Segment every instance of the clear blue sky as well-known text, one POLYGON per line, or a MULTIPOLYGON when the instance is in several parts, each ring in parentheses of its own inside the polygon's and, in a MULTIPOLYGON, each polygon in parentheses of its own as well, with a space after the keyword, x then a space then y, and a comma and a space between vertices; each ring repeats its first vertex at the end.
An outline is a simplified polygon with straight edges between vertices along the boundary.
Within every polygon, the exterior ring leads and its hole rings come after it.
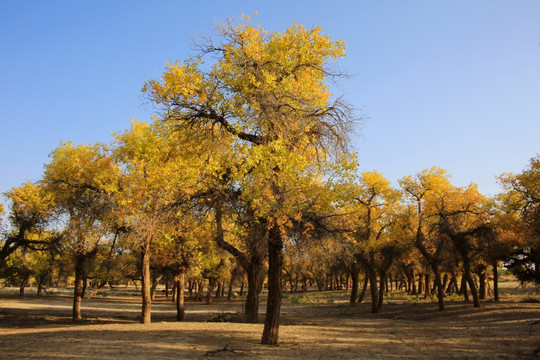
POLYGON ((506 171, 517 172, 527 166, 528 159, 540 152, 540 1, 459 0, 447 1, 360 0, 356 1, 269 1, 258 4, 253 1, 85 1, 3 1, 0 10, 0 192, 40 178, 49 153, 63 141, 71 140, 76 143, 109 142, 111 133, 128 128, 131 117, 146 122, 152 114, 152 108, 144 105, 140 90, 145 81, 158 78, 168 60, 184 59, 193 54, 191 49, 192 39, 214 34, 214 23, 258 11, 256 21, 269 30, 281 31, 294 22, 323 27, 323 32, 348 43, 347 58, 339 63, 340 68, 355 76, 342 84, 338 91, 367 118, 354 142, 362 170, 376 169, 392 181, 432 166, 444 167, 453 175, 453 183, 461 186, 475 181, 483 193, 492 194, 500 191, 494 176, 506 171))

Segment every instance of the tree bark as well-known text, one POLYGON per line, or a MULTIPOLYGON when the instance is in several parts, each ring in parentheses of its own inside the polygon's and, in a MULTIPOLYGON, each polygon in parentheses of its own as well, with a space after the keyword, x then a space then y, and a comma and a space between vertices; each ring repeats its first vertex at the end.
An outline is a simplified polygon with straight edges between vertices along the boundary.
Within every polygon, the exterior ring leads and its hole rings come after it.
POLYGON ((84 272, 84 267, 85 257, 82 255, 76 255, 75 270, 74 296, 72 314, 72 320, 78 321, 82 319, 81 312, 81 305, 83 292, 84 272))
POLYGON ((375 272, 373 269, 369 269, 368 274, 369 272, 369 280, 371 292, 372 303, 372 307, 371 312, 374 313, 379 313, 380 311, 379 306, 378 308, 379 302, 379 294, 377 281, 377 277, 375 272))
POLYGON ((146 240, 144 245, 143 245, 141 257, 142 259, 141 263, 142 269, 142 282, 141 286, 142 290, 142 310, 140 322, 142 324, 149 324, 151 321, 151 304, 152 300, 151 295, 151 285, 152 285, 150 269, 150 241, 146 240))
MULTIPOLYGON (((251 323, 257 323, 258 321, 259 302, 258 300, 261 287, 262 263, 258 257, 252 256, 251 260, 247 269, 245 269, 247 274, 248 282, 248 288, 244 311, 244 318, 246 322, 251 323)), ((243 287, 243 281, 242 284, 243 287)))
POLYGON ((177 321, 183 321, 185 318, 184 296, 185 276, 184 272, 181 272, 178 276, 176 280, 176 301, 177 317, 177 321))
POLYGON ((268 294, 267 305, 264 328, 261 343, 268 345, 277 345, 278 341, 280 311, 282 298, 282 281, 281 277, 283 262, 283 242, 278 225, 274 225, 269 231, 268 246, 268 261, 269 265, 268 276, 268 294))

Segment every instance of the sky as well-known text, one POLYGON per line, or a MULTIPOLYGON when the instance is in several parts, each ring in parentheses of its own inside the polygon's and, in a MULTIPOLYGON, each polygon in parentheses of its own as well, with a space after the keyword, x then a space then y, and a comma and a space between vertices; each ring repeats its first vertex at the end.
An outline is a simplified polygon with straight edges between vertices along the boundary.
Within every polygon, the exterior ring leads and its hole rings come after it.
POLYGON ((363 119, 352 139, 357 152, 361 171, 377 170, 396 185, 399 178, 436 166, 449 170, 453 185, 462 186, 475 182, 483 194, 490 195, 501 191, 495 176, 505 172, 520 172, 540 150, 540 0, 489 0, 419 1, 415 0, 297 1, 195 1, 150 0, 110 1, 27 0, 2 2, 0 12, 0 193, 29 181, 39 181, 51 152, 65 140, 80 144, 112 141, 111 134, 128 128, 132 119, 148 122, 156 110, 144 100, 140 91, 146 80, 159 79, 168 61, 182 60, 194 55, 193 41, 216 36, 216 24, 258 12, 254 22, 271 31, 281 32, 294 23, 320 27, 323 33, 347 43, 346 58, 338 61, 337 66, 352 76, 333 89, 334 94, 343 96, 363 119))

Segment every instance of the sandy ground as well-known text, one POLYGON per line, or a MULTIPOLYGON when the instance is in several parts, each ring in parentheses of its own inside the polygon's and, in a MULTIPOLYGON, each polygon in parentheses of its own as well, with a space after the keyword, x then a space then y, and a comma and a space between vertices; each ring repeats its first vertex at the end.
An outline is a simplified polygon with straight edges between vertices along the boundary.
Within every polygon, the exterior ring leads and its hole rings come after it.
MULTIPOLYGON (((480 309, 474 309, 472 305, 459 302, 448 303, 446 311, 439 312, 435 303, 392 301, 384 306, 382 315, 371 315, 369 303, 351 307, 338 301, 326 303, 294 304, 288 300, 284 300, 279 346, 264 346, 259 344, 263 325, 226 322, 206 322, 212 315, 242 311, 241 300, 231 302, 219 301, 209 306, 196 302, 186 302, 186 322, 175 322, 175 306, 161 295, 153 305, 153 324, 142 325, 137 322, 140 309, 139 298, 131 296, 116 296, 98 297, 83 300, 83 313, 87 318, 81 322, 71 322, 71 298, 66 296, 27 297, 23 299, 4 294, 0 298, 0 359, 195 359, 214 358, 291 359, 295 358, 312 359, 538 359, 532 353, 540 344, 540 324, 529 329, 532 322, 540 319, 540 303, 521 302, 514 298, 504 299, 501 303, 485 302, 480 309)), ((261 303, 261 323, 265 304, 261 303)))

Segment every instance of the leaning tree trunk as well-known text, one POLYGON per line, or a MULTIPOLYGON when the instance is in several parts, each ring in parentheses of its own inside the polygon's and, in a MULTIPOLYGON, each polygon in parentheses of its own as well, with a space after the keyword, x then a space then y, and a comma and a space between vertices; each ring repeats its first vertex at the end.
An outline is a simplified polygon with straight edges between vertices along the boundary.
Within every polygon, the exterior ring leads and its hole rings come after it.
POLYGON ((142 311, 140 323, 143 324, 149 324, 151 321, 151 304, 152 300, 151 295, 151 286, 150 259, 150 241, 146 240, 143 246, 141 257, 142 259, 142 297, 142 311))
POLYGON ((85 256, 78 254, 80 255, 76 255, 75 271, 74 294, 73 304, 72 319, 77 321, 82 319, 81 312, 81 305, 83 294, 84 272, 84 268, 85 256))
POLYGON ((363 300, 364 299, 367 288, 367 287, 369 280, 368 274, 366 273, 364 277, 364 281, 362 289, 360 294, 357 300, 357 303, 361 303, 363 300))
POLYGON ((473 306, 476 307, 480 307, 480 304, 478 292, 476 288, 476 286, 473 279, 470 264, 470 260, 466 254, 462 254, 463 261, 464 267, 464 275, 467 282, 473 298, 473 306))
POLYGON ((176 301, 177 317, 177 321, 183 321, 185 317, 184 298, 185 275, 182 271, 177 277, 175 281, 176 291, 176 301))
POLYGON ((283 262, 283 241, 281 237, 279 226, 275 225, 269 230, 268 247, 268 261, 269 265, 268 272, 268 294, 267 305, 264 328, 261 343, 268 345, 277 345, 278 341, 280 311, 282 298, 282 288, 281 277, 283 262))

